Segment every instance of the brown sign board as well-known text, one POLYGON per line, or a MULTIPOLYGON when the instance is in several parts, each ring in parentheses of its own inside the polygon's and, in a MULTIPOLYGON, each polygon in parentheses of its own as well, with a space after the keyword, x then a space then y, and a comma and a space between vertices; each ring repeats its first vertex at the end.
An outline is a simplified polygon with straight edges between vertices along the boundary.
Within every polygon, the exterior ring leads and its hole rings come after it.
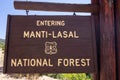
POLYGON ((92 73, 96 71, 96 56, 95 35, 94 24, 91 16, 24 16, 12 15, 14 16, 9 15, 8 18, 7 30, 5 55, 4 64, 4 73, 79 73, 81 72, 92 73))

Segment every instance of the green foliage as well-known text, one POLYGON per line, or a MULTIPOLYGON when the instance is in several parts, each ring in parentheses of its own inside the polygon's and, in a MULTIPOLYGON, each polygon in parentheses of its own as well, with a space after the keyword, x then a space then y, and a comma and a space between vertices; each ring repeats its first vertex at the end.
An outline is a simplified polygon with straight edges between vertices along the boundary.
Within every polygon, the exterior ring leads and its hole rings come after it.
POLYGON ((47 74, 47 76, 55 78, 59 78, 60 75, 58 74, 47 74))
POLYGON ((91 80, 91 75, 89 74, 81 73, 77 74, 73 73, 73 74, 68 73, 66 74, 47 74, 47 76, 55 78, 62 80, 91 80))
POLYGON ((0 40, 0 48, 4 49, 5 45, 4 41, 2 40, 0 40))
POLYGON ((85 73, 77 74, 73 74, 75 73, 71 74, 62 74, 63 77, 62 80, 91 80, 90 77, 88 77, 85 73))

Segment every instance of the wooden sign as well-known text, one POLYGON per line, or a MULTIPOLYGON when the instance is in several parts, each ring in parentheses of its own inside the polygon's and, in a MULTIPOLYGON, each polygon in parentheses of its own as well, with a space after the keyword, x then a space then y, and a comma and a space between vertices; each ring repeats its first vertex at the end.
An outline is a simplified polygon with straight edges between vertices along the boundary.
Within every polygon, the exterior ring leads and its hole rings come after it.
POLYGON ((6 42, 6 46, 4 68, 4 73, 77 73, 81 72, 92 73, 96 71, 96 57, 95 36, 94 25, 91 16, 10 16, 9 14, 8 19, 7 33, 6 42))

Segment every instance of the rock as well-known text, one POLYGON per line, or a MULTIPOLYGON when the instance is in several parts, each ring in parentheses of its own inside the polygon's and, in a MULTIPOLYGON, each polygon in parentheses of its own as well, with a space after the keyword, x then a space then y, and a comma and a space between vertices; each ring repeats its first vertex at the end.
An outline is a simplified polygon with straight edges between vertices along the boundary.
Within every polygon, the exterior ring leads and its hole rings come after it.
POLYGON ((47 76, 41 76, 41 78, 40 76, 38 80, 57 80, 59 79, 55 79, 47 76))

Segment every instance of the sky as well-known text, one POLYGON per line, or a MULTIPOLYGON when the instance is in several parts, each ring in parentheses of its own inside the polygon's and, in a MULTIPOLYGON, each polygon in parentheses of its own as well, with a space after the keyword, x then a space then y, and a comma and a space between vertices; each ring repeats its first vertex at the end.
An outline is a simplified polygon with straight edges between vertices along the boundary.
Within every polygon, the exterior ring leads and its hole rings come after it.
MULTIPOLYGON (((26 11, 24 10, 18 10, 14 9, 14 0, 6 0, 1 0, 0 5, 0 38, 5 39, 6 35, 6 31, 7 21, 7 16, 10 15, 26 15, 26 11)), ((90 0, 29 0, 27 1, 41 2, 54 2, 63 3, 78 4, 89 4, 90 2, 90 0)), ((71 12, 55 12, 41 11, 29 11, 29 15, 49 15, 47 16, 52 15, 73 15, 73 13, 71 12)), ((78 15, 89 15, 89 13, 75 13, 78 15)), ((16 1, 25 1, 27 0, 15 0, 16 1)))

